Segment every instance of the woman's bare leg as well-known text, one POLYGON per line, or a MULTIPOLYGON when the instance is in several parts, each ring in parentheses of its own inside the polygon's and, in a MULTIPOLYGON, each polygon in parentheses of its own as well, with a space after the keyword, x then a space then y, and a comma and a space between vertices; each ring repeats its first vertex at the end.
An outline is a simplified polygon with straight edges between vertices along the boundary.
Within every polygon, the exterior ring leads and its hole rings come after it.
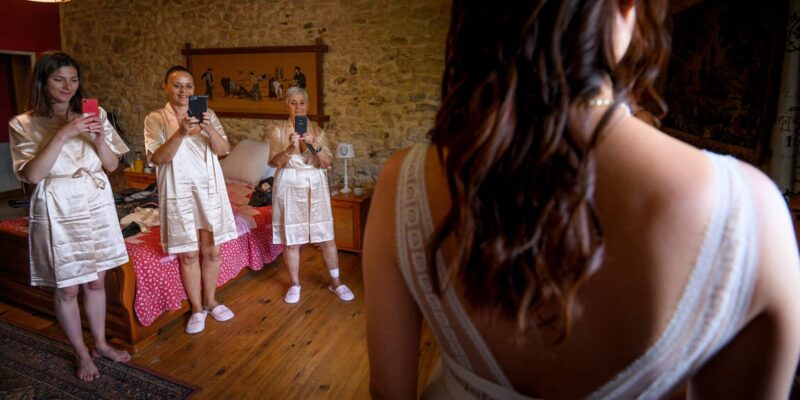
POLYGON ((107 343, 105 332, 106 310, 106 302, 107 298, 104 284, 105 272, 100 272, 98 279, 81 285, 83 289, 84 299, 84 310, 86 314, 90 330, 94 340, 94 348, 92 355, 96 357, 102 356, 110 359, 116 362, 126 362, 130 360, 130 354, 126 351, 114 348, 107 343))
MULTIPOLYGON (((329 271, 334 270, 339 268, 338 255, 338 251, 335 242, 332 240, 320 243, 319 243, 325 263, 329 271)), ((331 274, 332 280, 332 286, 335 288, 341 285, 341 282, 338 276, 335 277, 331 274)))
POLYGON ((181 278, 191 306, 191 313, 198 313, 203 311, 202 295, 201 274, 199 262, 199 251, 193 251, 178 254, 180 264, 181 278))
POLYGON ((57 320, 72 346, 76 356, 76 374, 78 378, 84 381, 90 381, 99 378, 100 374, 92 359, 90 352, 84 342, 81 325, 80 313, 77 298, 79 291, 79 286, 75 285, 70 287, 60 288, 56 288, 54 294, 54 307, 57 320))
POLYGON ((212 309, 219 304, 215 296, 218 280, 220 273, 220 246, 214 246, 213 233, 206 230, 198 230, 198 236, 200 239, 202 286, 202 293, 203 303, 208 310, 212 309))
POLYGON ((291 246, 285 246, 283 253, 284 264, 285 264, 289 273, 292 285, 296 286, 300 286, 299 275, 299 252, 300 246, 296 245, 291 246))

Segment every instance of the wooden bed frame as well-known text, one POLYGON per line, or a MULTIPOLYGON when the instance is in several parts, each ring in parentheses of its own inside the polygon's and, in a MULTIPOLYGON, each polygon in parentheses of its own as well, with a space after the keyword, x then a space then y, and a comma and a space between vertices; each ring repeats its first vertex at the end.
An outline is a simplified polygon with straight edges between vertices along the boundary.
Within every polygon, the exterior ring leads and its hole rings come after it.
MULTIPOLYGON (((107 297, 106 331, 112 342, 125 348, 132 353, 136 353, 156 337, 161 328, 178 318, 184 317, 189 307, 187 301, 183 300, 181 309, 168 312, 161 315, 149 326, 141 326, 134 314, 135 276, 132 263, 128 262, 120 267, 107 271, 105 282, 107 297)), ((0 258, 5 259, 0 268, 0 296, 10 301, 54 317, 53 289, 30 286, 30 275, 27 233, 0 227, 0 258)), ((236 278, 230 280, 226 285, 247 273, 251 268, 243 268, 236 278)), ((83 312, 83 327, 88 326, 83 312)))

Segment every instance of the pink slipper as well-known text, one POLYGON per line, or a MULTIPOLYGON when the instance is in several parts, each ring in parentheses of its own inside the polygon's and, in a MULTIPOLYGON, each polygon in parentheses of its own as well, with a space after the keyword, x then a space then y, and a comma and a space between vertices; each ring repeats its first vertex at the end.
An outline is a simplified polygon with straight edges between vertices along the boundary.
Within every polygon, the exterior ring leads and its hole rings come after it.
POLYGON ((284 301, 289 304, 294 304, 298 302, 299 302, 300 297, 300 293, 301 287, 298 285, 294 285, 289 288, 284 298, 284 301))
POLYGON ((192 314, 186 327, 185 332, 189 334, 193 334, 198 333, 204 330, 205 324, 205 320, 207 315, 207 311, 203 310, 203 311, 196 313, 192 314))
POLYGON ((220 304, 212 309, 210 312, 214 319, 221 322, 229 320, 233 318, 234 314, 229 308, 224 305, 220 304))
POLYGON ((346 285, 342 284, 334 289, 332 286, 328 286, 328 289, 339 297, 342 301, 352 301, 355 297, 352 292, 346 285))

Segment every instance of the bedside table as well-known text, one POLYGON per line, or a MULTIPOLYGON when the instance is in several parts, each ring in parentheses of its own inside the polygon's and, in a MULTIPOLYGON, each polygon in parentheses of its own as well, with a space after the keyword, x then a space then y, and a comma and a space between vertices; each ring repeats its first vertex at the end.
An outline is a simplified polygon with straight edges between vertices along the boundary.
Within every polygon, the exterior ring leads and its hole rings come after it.
POLYGON ((338 249, 348 251, 359 253, 362 251, 362 240, 367 214, 371 199, 371 191, 366 191, 363 195, 357 196, 352 193, 341 193, 331 196, 331 202, 334 225, 334 229, 335 241, 338 249))
POLYGON ((125 169, 124 174, 126 178, 128 187, 134 189, 144 189, 148 187, 152 183, 156 182, 156 175, 152 173, 136 172, 131 170, 125 169))

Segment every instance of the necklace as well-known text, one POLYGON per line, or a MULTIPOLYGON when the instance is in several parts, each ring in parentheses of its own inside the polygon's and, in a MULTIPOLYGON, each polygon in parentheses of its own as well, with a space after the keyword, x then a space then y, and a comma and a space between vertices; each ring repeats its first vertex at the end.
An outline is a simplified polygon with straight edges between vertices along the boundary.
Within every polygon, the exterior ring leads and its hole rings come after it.
POLYGON ((627 115, 631 115, 632 113, 629 105, 625 102, 615 102, 615 100, 611 98, 592 98, 587 101, 587 105, 591 107, 595 107, 608 106, 613 104, 617 104, 620 108, 624 110, 627 115))
POLYGON ((606 106, 610 105, 614 103, 614 100, 610 98, 593 98, 589 100, 588 100, 587 104, 593 107, 606 106))

